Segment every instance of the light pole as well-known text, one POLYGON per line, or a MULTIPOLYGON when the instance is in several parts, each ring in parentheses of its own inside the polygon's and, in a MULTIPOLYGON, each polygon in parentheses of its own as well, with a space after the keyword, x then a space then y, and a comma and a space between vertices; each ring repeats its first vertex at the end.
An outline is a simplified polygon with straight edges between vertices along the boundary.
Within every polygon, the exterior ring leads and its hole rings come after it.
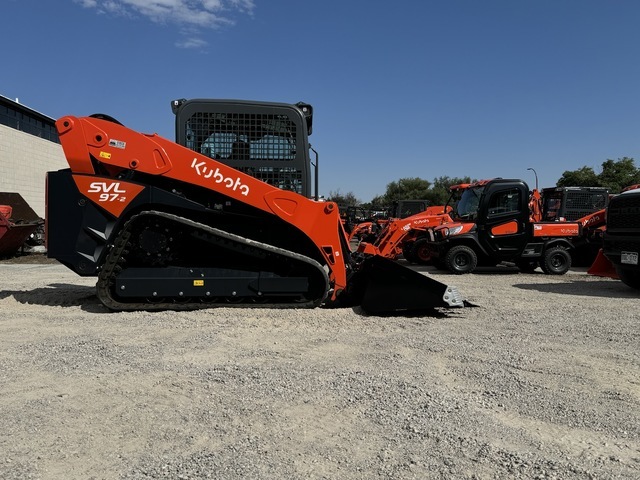
POLYGON ((533 172, 535 176, 536 186, 536 190, 538 190, 538 179, 537 172, 532 168, 527 168, 527 170, 533 171, 533 172))

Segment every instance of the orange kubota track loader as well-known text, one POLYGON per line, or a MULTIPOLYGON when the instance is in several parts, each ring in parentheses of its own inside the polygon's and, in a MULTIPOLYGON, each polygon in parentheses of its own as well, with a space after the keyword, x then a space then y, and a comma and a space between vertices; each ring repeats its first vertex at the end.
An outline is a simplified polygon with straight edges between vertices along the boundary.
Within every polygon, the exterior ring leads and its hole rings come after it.
POLYGON ((97 297, 111 310, 189 310, 219 306, 310 307, 332 304, 349 306, 360 305, 364 311, 371 313, 463 306, 464 302, 455 289, 381 257, 352 254, 335 202, 317 202, 293 191, 286 191, 210 157, 153 134, 137 133, 104 114, 87 117, 64 116, 55 123, 70 168, 47 173, 47 253, 81 276, 97 276, 97 297))

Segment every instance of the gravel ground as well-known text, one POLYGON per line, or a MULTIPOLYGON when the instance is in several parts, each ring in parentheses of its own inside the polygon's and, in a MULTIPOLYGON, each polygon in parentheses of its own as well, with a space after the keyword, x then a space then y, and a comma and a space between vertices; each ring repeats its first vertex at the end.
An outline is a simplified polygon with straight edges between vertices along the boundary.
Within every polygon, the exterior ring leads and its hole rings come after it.
POLYGON ((453 276, 424 267, 435 279, 457 286, 466 299, 477 307, 435 312, 427 316, 368 316, 355 309, 278 310, 221 308, 192 313, 109 313, 95 298, 92 278, 81 278, 56 263, 0 262, 0 479, 414 479, 437 478, 640 479, 640 362, 639 295, 618 281, 588 276, 582 269, 557 278, 540 273, 522 274, 506 267, 464 276, 453 276))

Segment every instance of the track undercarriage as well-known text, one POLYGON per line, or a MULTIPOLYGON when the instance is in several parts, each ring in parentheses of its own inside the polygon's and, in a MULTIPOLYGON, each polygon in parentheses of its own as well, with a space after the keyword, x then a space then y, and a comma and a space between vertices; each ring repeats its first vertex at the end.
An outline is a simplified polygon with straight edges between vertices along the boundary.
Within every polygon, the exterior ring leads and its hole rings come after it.
POLYGON ((97 292, 100 301, 113 310, 192 310, 219 306, 234 307, 267 306, 271 308, 308 308, 318 306, 325 300, 329 291, 329 280, 326 272, 318 262, 306 256, 249 239, 165 212, 146 211, 131 218, 117 234, 98 275, 97 292))

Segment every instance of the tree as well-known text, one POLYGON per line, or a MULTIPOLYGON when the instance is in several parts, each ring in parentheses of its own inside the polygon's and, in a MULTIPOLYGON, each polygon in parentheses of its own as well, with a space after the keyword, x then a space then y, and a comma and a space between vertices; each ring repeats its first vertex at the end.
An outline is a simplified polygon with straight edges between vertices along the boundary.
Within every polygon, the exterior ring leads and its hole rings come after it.
POLYGON ((472 183, 471 177, 456 177, 440 176, 442 177, 435 178, 431 190, 429 198, 433 205, 444 205, 449 198, 450 194, 449 188, 453 185, 472 183))
POLYGON ((411 178, 402 178, 397 181, 393 181, 387 184, 386 191, 382 198, 383 202, 387 205, 391 205, 394 201, 406 199, 426 199, 431 185, 430 181, 416 177, 411 178))
POLYGON ((385 194, 377 196, 371 201, 371 205, 390 205, 395 201, 409 199, 418 200, 418 199, 430 201, 431 205, 444 205, 449 197, 449 186, 464 183, 472 183, 470 177, 454 177, 443 176, 435 178, 433 182, 416 177, 412 178, 403 178, 388 184, 385 194))
POLYGON ((633 158, 624 157, 615 161, 608 158, 602 165, 602 171, 599 177, 602 186, 608 188, 611 193, 618 193, 624 188, 630 185, 640 183, 640 170, 635 167, 633 158))
POLYGON ((578 186, 587 187, 591 186, 608 188, 610 193, 614 194, 618 193, 625 187, 634 184, 640 183, 640 170, 635 166, 633 158, 627 157, 623 157, 616 161, 609 159, 602 163, 602 172, 597 175, 593 168, 585 166, 575 171, 565 171, 557 183, 558 187, 578 186))
POLYGON ((370 202, 363 204, 363 207, 370 209, 380 209, 388 206, 390 204, 388 204, 384 195, 376 195, 370 202))
POLYGON ((342 194, 339 189, 336 191, 330 191, 327 200, 337 203, 340 207, 353 206, 361 205, 361 201, 357 198, 353 192, 347 192, 346 194, 342 194))
POLYGON ((597 175, 591 167, 584 166, 580 169, 573 171, 565 171, 557 182, 557 187, 562 187, 577 186, 584 187, 595 186, 593 187, 601 186, 597 175))

